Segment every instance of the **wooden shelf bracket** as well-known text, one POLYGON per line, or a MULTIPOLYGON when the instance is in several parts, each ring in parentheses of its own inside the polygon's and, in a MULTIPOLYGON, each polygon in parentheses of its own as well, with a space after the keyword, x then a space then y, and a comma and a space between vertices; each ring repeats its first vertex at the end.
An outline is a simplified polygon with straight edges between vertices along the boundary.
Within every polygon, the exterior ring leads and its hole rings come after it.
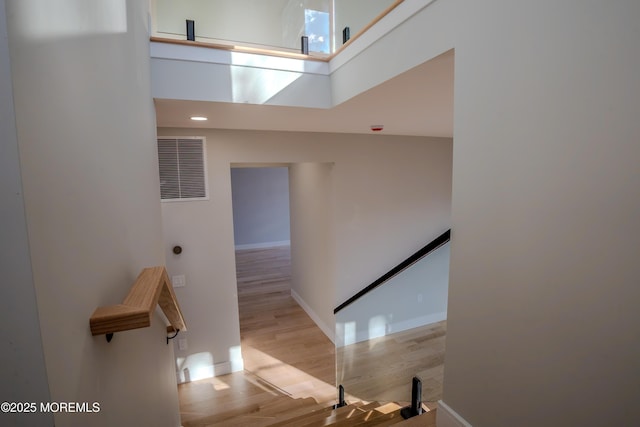
POLYGON ((143 269, 134 283, 122 304, 96 308, 90 319, 90 326, 92 335, 107 335, 107 340, 113 333, 140 328, 149 327, 151 323, 151 318, 158 303, 170 323, 167 329, 186 331, 186 325, 171 283, 164 266, 158 266, 143 269))

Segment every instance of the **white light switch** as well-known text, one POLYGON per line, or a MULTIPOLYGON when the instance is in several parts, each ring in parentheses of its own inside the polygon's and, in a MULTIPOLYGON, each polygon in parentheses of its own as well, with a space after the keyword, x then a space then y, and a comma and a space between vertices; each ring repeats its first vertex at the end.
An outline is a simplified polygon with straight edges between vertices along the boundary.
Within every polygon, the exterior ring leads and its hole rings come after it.
POLYGON ((186 282, 185 275, 175 275, 177 276, 172 276, 172 284, 174 288, 183 287, 187 286, 186 285, 186 282))
POLYGON ((180 350, 186 350, 187 348, 187 339, 185 338, 178 340, 178 345, 180 350))

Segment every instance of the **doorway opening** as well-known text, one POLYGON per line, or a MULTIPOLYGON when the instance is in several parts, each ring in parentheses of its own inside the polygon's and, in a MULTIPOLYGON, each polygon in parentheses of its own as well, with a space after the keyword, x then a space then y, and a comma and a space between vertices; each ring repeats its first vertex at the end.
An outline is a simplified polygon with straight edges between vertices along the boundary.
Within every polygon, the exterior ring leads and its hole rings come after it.
MULTIPOLYGON (((292 236, 295 211, 291 206, 290 199, 298 200, 295 182, 290 189, 291 171, 290 165, 249 165, 231 166, 231 181, 239 321, 241 344, 245 373, 276 394, 297 399, 313 398, 316 402, 331 402, 335 397, 335 358, 334 345, 316 325, 302 304, 298 303, 292 281, 292 236)), ((307 248, 298 243, 301 256, 293 261, 304 267, 307 248)))

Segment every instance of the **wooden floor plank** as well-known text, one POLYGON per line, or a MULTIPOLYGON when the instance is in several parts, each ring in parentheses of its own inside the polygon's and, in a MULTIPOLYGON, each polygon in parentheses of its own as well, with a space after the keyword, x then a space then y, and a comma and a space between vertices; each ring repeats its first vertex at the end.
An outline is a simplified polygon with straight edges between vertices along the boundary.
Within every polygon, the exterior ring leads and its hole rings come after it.
POLYGON ((387 401, 411 401, 411 381, 414 376, 420 377, 423 385, 422 396, 424 401, 436 401, 442 399, 442 381, 445 347, 446 321, 443 321, 371 340, 349 345, 338 349, 336 357, 339 381, 352 399, 387 401))

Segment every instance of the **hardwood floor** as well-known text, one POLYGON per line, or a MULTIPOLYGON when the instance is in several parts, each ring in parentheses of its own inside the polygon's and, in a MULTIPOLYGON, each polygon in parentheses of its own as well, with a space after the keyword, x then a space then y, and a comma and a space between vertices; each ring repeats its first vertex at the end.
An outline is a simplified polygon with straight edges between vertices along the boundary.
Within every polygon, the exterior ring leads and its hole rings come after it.
MULTIPOLYGON (((245 371, 179 385, 178 389, 183 427, 226 425, 266 426, 274 423, 283 412, 290 416, 302 415, 325 408, 336 402, 336 354, 334 345, 321 331, 290 295, 290 259, 289 247, 236 251, 241 342, 245 371)), ((410 378, 417 373, 423 380, 423 401, 440 399, 445 326, 441 323, 349 346, 339 351, 341 381, 345 384, 348 400, 374 400, 359 397, 376 395, 379 401, 408 401, 410 394, 410 378), (386 372, 386 375, 374 377, 371 372, 386 372)))
POLYGON ((335 347, 290 295, 290 254, 288 246, 274 248, 236 251, 241 342, 245 371, 180 385, 178 389, 183 427, 218 425, 231 425, 237 422, 239 417, 245 425, 265 425, 272 421, 271 417, 261 415, 275 406, 282 405, 293 411, 298 410, 307 412, 334 404, 336 396, 335 379, 335 347))
POLYGON ((238 251, 236 257, 239 296, 240 328, 245 369, 274 385, 289 396, 296 398, 313 398, 319 402, 329 402, 335 399, 335 346, 322 332, 290 295, 290 259, 289 246, 269 249, 238 251))
POLYGON ((442 398, 442 382, 445 344, 446 322, 444 321, 339 348, 337 354, 337 363, 339 375, 338 382, 342 384, 352 400, 409 402, 411 398, 411 381, 414 376, 418 376, 422 382, 422 401, 427 402, 436 402, 442 398))

